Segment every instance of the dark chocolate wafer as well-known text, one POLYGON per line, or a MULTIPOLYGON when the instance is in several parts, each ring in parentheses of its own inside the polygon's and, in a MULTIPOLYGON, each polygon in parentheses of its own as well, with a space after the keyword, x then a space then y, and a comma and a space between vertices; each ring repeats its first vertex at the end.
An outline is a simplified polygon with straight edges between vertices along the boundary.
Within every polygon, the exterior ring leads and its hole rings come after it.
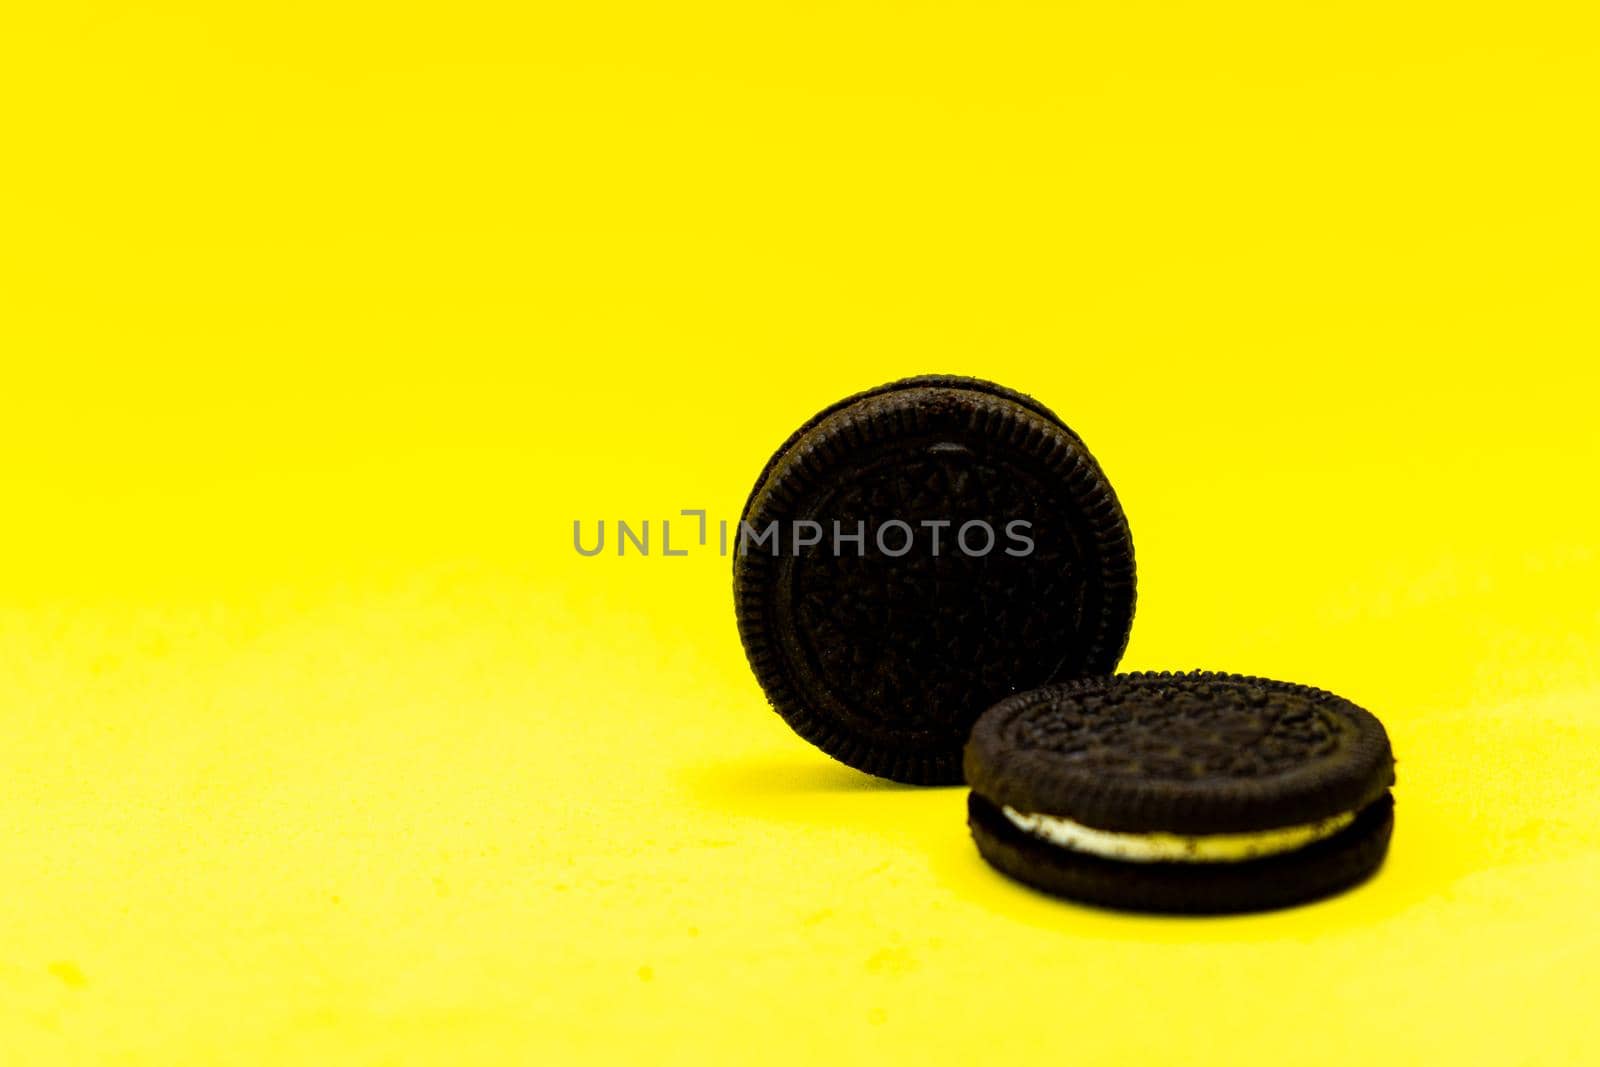
POLYGON ((737 543, 734 582, 739 631, 753 669, 773 706, 801 736, 850 766, 899 781, 947 785, 961 781, 961 749, 978 714, 1005 695, 1059 680, 1113 671, 1127 640, 1135 602, 1132 541, 1116 495, 1082 441, 1041 403, 992 383, 948 375, 903 380, 856 395, 826 409, 795 432, 768 462, 747 502, 737 543))

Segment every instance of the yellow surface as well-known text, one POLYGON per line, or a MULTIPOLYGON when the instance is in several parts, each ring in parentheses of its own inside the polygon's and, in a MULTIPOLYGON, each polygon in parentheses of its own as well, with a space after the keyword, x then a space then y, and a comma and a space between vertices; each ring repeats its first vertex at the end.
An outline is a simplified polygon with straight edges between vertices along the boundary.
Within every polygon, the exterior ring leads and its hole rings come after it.
POLYGON ((9 4, 0 29, 0 366, 0 1059, 7 1063, 621 1063, 1550 1064, 1600 1060, 1600 666, 1595 486, 1600 65, 1590 4, 732 4, 723 6, 186 4, 9 4), (828 762, 766 711, 734 636, 726 559, 578 557, 571 521, 735 512, 767 452, 812 411, 855 388, 930 369, 982 374, 1039 395, 1085 435, 1120 491, 1138 543, 1141 595, 1127 668, 1214 667, 1316 682, 1381 714, 1401 759, 1395 851, 1375 883, 1331 902, 1266 916, 1203 921, 1127 917, 1050 902, 981 865, 963 828, 963 791, 887 787, 828 762))

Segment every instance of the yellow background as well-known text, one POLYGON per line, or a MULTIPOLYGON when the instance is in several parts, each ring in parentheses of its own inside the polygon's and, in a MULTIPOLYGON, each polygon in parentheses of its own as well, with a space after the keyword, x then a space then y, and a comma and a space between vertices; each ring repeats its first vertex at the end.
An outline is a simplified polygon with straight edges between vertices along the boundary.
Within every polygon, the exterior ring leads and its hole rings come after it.
POLYGON ((9 4, 0 18, 0 658, 0 1060, 17 1064, 741 1062, 1487 1064, 1597 1062, 1600 988, 1600 564, 1595 547, 1599 49, 1589 4, 886 3, 201 5, 9 4), (1006 882, 979 862, 963 827, 963 791, 893 788, 831 764, 766 710, 735 639, 726 559, 578 557, 571 521, 659 519, 696 506, 731 519, 770 449, 818 407, 859 388, 924 370, 976 373, 1039 395, 1084 435, 1118 488, 1136 537, 1142 591, 1126 668, 1215 667, 1312 682, 1353 697, 1385 719, 1401 761, 1395 850, 1376 882, 1330 902, 1275 914, 1199 922, 1122 916, 1052 902, 1006 882))

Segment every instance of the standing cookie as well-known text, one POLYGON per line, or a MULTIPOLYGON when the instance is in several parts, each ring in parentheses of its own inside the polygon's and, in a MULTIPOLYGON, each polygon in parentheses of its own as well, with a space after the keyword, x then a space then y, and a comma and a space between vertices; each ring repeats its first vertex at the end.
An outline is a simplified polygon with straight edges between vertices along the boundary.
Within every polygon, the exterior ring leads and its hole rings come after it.
POLYGON ((1133 549, 1126 521, 1111 486, 1082 442, 1057 416, 1032 399, 991 383, 953 376, 929 376, 896 382, 840 401, 799 428, 768 462, 745 505, 735 551, 734 588, 739 632, 752 668, 773 706, 797 733, 833 757, 872 774, 912 783, 959 784, 962 748, 979 713, 1004 696, 1052 681, 1112 672, 1128 639, 1135 597, 1133 549))
POLYGON ((1382 865, 1392 831, 1393 756, 1385 729, 1374 716, 1343 699, 1318 689, 1255 678, 1199 672, 1188 674, 1133 674, 1043 688, 1004 700, 979 719, 966 750, 970 826, 981 855, 1005 874, 1053 894, 1111 907, 1166 912, 1228 912, 1273 908, 1310 900, 1357 884, 1382 865))

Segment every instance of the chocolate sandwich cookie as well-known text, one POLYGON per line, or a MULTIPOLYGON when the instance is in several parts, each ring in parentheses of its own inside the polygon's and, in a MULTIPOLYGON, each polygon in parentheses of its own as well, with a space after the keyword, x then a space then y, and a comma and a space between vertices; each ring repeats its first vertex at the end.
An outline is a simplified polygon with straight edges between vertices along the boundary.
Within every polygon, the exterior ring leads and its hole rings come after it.
POLYGON ((1057 680, 1112 672, 1127 642, 1135 598, 1133 549, 1126 521, 1112 488, 1079 437, 1043 404, 993 383, 953 375, 906 379, 849 397, 819 413, 793 434, 769 460, 745 504, 735 546, 734 591, 739 633, 752 668, 772 705, 799 735, 846 764, 883 777, 919 784, 959 784, 962 751, 972 724, 984 709, 1008 694, 1057 680))
POLYGON ((1050 686, 1006 699, 981 716, 965 752, 970 828, 982 857, 1009 876, 1052 894, 1109 907, 1146 911, 1208 913, 1268 909, 1312 900, 1362 882, 1382 864, 1392 832, 1393 755, 1384 727, 1375 717, 1346 700, 1311 687, 1234 675, 1143 673, 1050 686))

